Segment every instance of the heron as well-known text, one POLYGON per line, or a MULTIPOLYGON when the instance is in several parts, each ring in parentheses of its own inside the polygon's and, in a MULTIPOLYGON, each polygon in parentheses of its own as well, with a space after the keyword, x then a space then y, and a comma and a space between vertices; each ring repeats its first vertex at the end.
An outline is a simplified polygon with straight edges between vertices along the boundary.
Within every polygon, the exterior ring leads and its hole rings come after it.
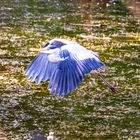
POLYGON ((93 72, 99 78, 110 88, 112 92, 116 92, 114 86, 109 83, 108 80, 103 77, 99 70, 100 69, 106 69, 106 65, 99 59, 99 57, 98 53, 92 51, 87 49, 76 42, 69 40, 68 40, 56 38, 47 42, 40 50, 40 51, 27 68, 24 73, 28 80, 32 82, 36 81, 36 84, 39 85, 41 81, 49 81, 48 84, 48 89, 50 93, 54 93, 54 95, 63 96, 67 95, 77 88, 82 81, 83 79, 88 73, 93 72))

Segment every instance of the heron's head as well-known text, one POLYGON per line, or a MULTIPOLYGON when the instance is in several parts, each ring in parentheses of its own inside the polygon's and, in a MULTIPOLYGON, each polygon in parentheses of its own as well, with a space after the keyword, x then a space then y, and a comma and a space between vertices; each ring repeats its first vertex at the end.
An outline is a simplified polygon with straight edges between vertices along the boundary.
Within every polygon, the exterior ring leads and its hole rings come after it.
POLYGON ((63 61, 68 58, 64 57, 65 56, 61 54, 61 47, 68 44, 66 41, 67 40, 58 39, 54 39, 45 44, 43 48, 41 48, 40 52, 44 53, 48 55, 48 60, 51 62, 56 63, 60 61, 63 61))
POLYGON ((54 39, 50 41, 44 45, 45 46, 41 49, 41 53, 42 52, 49 54, 57 53, 60 49, 62 46, 66 45, 66 42, 62 41, 64 40, 58 39, 54 39))

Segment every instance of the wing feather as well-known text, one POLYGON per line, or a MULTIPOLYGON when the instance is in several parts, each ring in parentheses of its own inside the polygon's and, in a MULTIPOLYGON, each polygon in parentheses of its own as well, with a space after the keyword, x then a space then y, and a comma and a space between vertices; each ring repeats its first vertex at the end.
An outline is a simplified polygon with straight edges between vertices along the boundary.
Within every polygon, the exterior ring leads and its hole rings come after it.
POLYGON ((49 86, 50 88, 51 86, 51 91, 59 95, 65 95, 75 89, 81 82, 84 76, 84 71, 82 71, 82 67, 80 68, 79 69, 80 65, 80 63, 79 65, 76 59, 75 61, 75 59, 67 50, 63 50, 62 52, 61 50, 60 56, 63 57, 69 57, 63 61, 59 62, 58 66, 57 64, 57 69, 51 77, 50 79, 49 86), (55 89, 53 85, 55 84, 55 89))
POLYGON ((54 64, 48 61, 48 57, 46 53, 39 53, 37 56, 31 63, 28 67, 24 74, 28 77, 26 78, 32 81, 36 80, 36 84, 38 84, 42 81, 44 81, 50 79, 51 76, 54 70, 55 70, 56 64, 54 64))
POLYGON ((27 79, 29 79, 35 74, 33 73, 38 73, 39 69, 40 69, 39 65, 42 58, 43 57, 39 57, 39 55, 34 59, 36 60, 33 60, 25 72, 25 75, 27 75, 27 79))

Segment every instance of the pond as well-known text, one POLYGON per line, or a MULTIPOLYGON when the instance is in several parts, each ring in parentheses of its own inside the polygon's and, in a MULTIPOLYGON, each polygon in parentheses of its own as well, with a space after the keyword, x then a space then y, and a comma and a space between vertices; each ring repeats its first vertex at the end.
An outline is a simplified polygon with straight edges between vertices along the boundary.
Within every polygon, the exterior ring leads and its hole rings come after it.
POLYGON ((95 139, 102 140, 119 140, 126 139, 138 140, 140 137, 140 96, 139 92, 140 88, 139 82, 140 76, 140 28, 138 20, 134 18, 133 14, 128 10, 125 4, 121 0, 103 1, 99 2, 95 0, 70 0, 69 2, 65 0, 11 0, 4 0, 0 5, 0 63, 0 127, 4 132, 8 139, 17 140, 24 140, 33 139, 33 135, 38 134, 42 135, 42 140, 45 139, 50 131, 53 131, 55 135, 58 139, 69 140, 91 140, 95 139), (59 97, 49 93, 47 89, 47 82, 44 82, 37 86, 35 83, 31 83, 27 81, 23 74, 28 65, 38 52, 32 50, 42 47, 44 43, 56 37, 57 38, 62 38, 75 41, 89 49, 99 53, 101 60, 109 67, 107 72, 102 73, 109 81, 117 87, 118 92, 114 94, 99 80, 91 73, 87 75, 75 91, 64 97, 59 97))

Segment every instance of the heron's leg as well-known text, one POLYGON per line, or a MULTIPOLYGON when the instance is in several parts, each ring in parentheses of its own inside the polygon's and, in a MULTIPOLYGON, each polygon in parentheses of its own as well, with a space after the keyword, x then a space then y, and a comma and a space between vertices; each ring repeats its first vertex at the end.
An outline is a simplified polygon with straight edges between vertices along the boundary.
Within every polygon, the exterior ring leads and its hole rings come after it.
POLYGON ((93 73, 102 81, 106 84, 109 89, 110 87, 110 89, 113 93, 117 91, 116 90, 114 86, 110 84, 108 80, 103 77, 104 76, 100 74, 102 73, 100 73, 96 70, 92 70, 93 73))

